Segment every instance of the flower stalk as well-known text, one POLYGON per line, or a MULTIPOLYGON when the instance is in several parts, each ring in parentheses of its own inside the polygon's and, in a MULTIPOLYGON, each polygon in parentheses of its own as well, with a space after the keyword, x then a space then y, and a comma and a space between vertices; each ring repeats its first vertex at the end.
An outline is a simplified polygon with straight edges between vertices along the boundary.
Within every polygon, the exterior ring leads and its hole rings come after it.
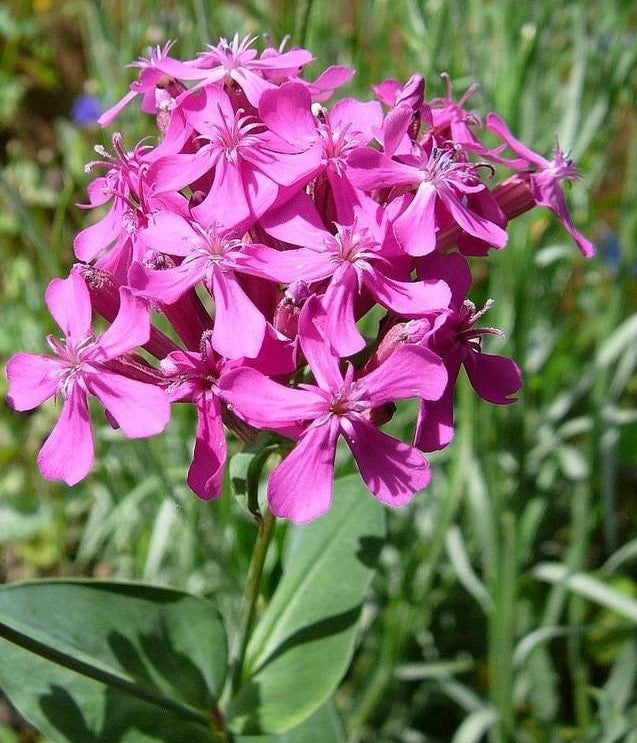
POLYGON ((269 510, 263 517, 255 515, 258 530, 246 583, 242 604, 240 623, 236 638, 234 657, 231 663, 231 694, 235 695, 241 683, 246 652, 255 618, 261 589, 261 579, 269 545, 275 532, 276 518, 269 510))

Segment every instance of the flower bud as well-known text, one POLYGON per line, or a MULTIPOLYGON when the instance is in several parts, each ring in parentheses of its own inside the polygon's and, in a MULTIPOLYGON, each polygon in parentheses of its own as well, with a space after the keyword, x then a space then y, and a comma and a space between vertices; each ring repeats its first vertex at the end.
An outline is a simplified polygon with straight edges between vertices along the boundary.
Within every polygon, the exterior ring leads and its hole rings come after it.
POLYGON ((308 285, 305 281, 299 280, 291 283, 284 293, 276 308, 274 316, 274 327, 288 338, 293 339, 296 337, 298 330, 298 317, 305 302, 310 295, 310 291, 308 285))

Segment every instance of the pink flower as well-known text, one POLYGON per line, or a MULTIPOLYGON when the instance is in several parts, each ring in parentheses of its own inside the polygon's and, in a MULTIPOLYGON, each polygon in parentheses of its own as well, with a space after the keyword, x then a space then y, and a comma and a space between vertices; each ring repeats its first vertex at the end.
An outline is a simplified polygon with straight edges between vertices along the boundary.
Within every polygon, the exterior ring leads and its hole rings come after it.
POLYGON ((442 134, 455 143, 468 147, 471 146, 472 151, 480 153, 486 151, 469 126, 473 125, 481 127, 481 121, 479 117, 465 109, 465 105, 479 88, 478 84, 472 84, 456 103, 453 98, 453 88, 451 79, 446 72, 441 75, 446 85, 446 98, 434 99, 431 103, 431 109, 433 120, 433 127, 436 134, 442 134))
POLYGON ((266 320, 236 280, 235 271, 249 271, 249 266, 241 262, 243 244, 234 231, 219 224, 207 228, 195 221, 189 221, 171 212, 161 212, 156 214, 152 223, 144 232, 146 242, 159 252, 183 257, 183 261, 176 267, 163 270, 153 270, 136 263, 130 268, 129 281, 138 293, 168 304, 174 303, 189 289, 202 281, 215 300, 215 321, 212 339, 213 348, 227 358, 256 357, 262 345, 266 328, 266 320))
POLYGON ((182 103, 186 120, 200 135, 197 139, 200 148, 194 153, 181 153, 160 158, 154 163, 149 174, 157 193, 176 190, 192 184, 206 174, 212 175, 212 181, 204 198, 192 211, 202 221, 210 224, 216 221, 227 222, 227 214, 232 214, 234 224, 260 216, 278 199, 280 187, 294 187, 297 191, 309 180, 320 164, 320 149, 311 142, 289 143, 288 136, 290 123, 310 114, 310 95, 301 85, 291 84, 297 95, 291 96, 277 88, 270 93, 270 105, 276 105, 280 115, 267 130, 262 122, 240 109, 235 111, 227 94, 217 87, 208 87, 197 95, 191 94, 182 103))
POLYGON ((493 113, 489 113, 486 120, 486 127, 502 139, 519 158, 515 160, 507 160, 498 156, 491 156, 495 161, 519 171, 531 170, 528 176, 536 203, 550 210, 558 217, 585 257, 592 257, 596 251, 594 245, 575 228, 568 210, 560 182, 579 179, 579 174, 571 159, 556 145, 552 159, 548 160, 533 151, 513 136, 503 120, 493 113))
POLYGON ((193 458, 188 472, 187 483, 196 495, 205 500, 219 497, 222 489, 223 473, 226 457, 226 442, 221 415, 221 401, 217 393, 216 382, 223 370, 223 362, 215 355, 208 338, 202 344, 201 353, 187 352, 172 352, 162 362, 161 367, 168 383, 166 394, 172 401, 183 400, 193 403, 197 411, 197 427, 193 458))
POLYGON ((188 79, 189 68, 187 64, 170 57, 169 53, 175 42, 169 42, 162 47, 158 46, 150 51, 149 59, 143 57, 129 66, 140 68, 139 79, 131 84, 128 92, 115 104, 98 118, 99 125, 104 127, 110 124, 128 104, 139 95, 143 96, 141 109, 147 113, 155 113, 157 109, 157 100, 156 95, 158 91, 167 91, 173 97, 177 96, 185 89, 174 78, 188 79))
POLYGON ((257 37, 244 37, 241 41, 236 33, 230 43, 223 37, 217 45, 208 45, 208 51, 200 53, 198 59, 191 61, 193 70, 188 79, 201 79, 205 84, 222 83, 227 77, 239 86, 252 106, 257 107, 263 92, 277 87, 269 79, 285 78, 297 75, 303 67, 313 60, 311 53, 302 49, 294 49, 287 52, 282 52, 272 49, 266 50, 259 59, 256 49, 251 48, 257 37))
POLYGON ((149 186, 147 179, 149 166, 145 159, 150 149, 140 142, 130 153, 122 148, 121 135, 115 134, 113 138, 114 157, 100 147, 96 149, 105 159, 89 163, 85 169, 106 168, 106 173, 92 182, 88 189, 90 203, 83 208, 97 208, 112 200, 111 209, 103 218, 78 233, 74 241, 74 251, 80 261, 96 261, 96 265, 114 275, 121 283, 125 283, 127 270, 132 260, 140 260, 144 250, 143 242, 139 239, 141 231, 147 225, 150 214, 159 209, 167 209, 182 214, 186 208, 186 199, 179 194, 165 193, 155 194, 149 186))
POLYGON ((423 273, 443 276, 452 289, 452 298, 449 309, 441 313, 430 323, 411 322, 406 324, 403 331, 403 342, 416 343, 430 349, 442 358, 448 373, 448 383, 443 393, 437 400, 422 400, 414 437, 414 444, 423 451, 431 451, 441 449, 448 445, 453 437, 453 402, 455 385, 461 366, 465 368, 471 384, 478 395, 488 402, 501 405, 513 403, 522 384, 521 372, 513 360, 497 355, 486 354, 482 351, 481 338, 485 335, 502 336, 501 330, 491 327, 475 327, 492 303, 488 301, 482 310, 478 311, 470 300, 465 299, 471 283, 471 275, 466 260, 458 254, 444 256, 433 254, 419 260, 419 274, 423 273))
POLYGON ((400 349, 368 375, 355 379, 352 365, 348 363, 345 377, 341 374, 337 357, 333 355, 318 325, 322 315, 319 300, 315 297, 307 301, 300 320, 301 345, 316 382, 291 389, 269 379, 255 370, 242 368, 229 372, 219 384, 224 396, 249 423, 258 427, 273 427, 285 422, 301 426, 301 433, 296 446, 271 475, 268 485, 268 500, 273 513, 301 524, 316 518, 330 508, 335 450, 339 434, 344 437, 356 461, 360 474, 374 496, 385 504, 396 507, 406 504, 417 491, 425 487, 431 478, 428 464, 414 448, 379 431, 368 421, 371 411, 389 402, 414 397, 434 400, 442 393, 448 379, 441 361, 427 349, 414 347, 400 349))
POLYGON ((94 446, 88 411, 87 393, 96 396, 128 438, 151 436, 160 433, 169 421, 170 405, 162 390, 149 382, 153 379, 150 367, 126 362, 125 354, 147 342, 150 334, 149 316, 145 303, 136 298, 127 287, 120 290, 120 309, 110 328, 98 339, 91 334, 91 307, 88 289, 80 274, 74 271, 66 280, 55 279, 50 282, 45 297, 48 308, 65 335, 63 343, 49 336, 48 342, 56 357, 23 353, 13 356, 6 367, 9 380, 8 402, 18 411, 30 410, 51 397, 61 395, 64 400, 61 416, 39 453, 38 464, 44 477, 72 485, 85 477, 92 466, 94 455, 94 446))
MULTIPOLYGON (((499 209, 485 185, 479 179, 476 166, 457 154, 455 150, 432 142, 428 148, 416 148, 413 155, 400 155, 400 161, 391 159, 385 154, 366 148, 358 148, 349 157, 349 176, 354 185, 365 190, 389 187, 416 188, 415 194, 406 196, 405 207, 394 222, 394 232, 398 241, 410 255, 421 256, 432 252, 436 246, 436 235, 441 219, 449 217, 464 231, 496 248, 503 247, 507 240, 507 234, 500 225, 482 216, 479 211, 468 208, 467 203, 469 197, 490 203, 491 208, 483 211, 497 213, 499 209)), ((393 136, 392 141, 399 142, 399 137, 393 136)))

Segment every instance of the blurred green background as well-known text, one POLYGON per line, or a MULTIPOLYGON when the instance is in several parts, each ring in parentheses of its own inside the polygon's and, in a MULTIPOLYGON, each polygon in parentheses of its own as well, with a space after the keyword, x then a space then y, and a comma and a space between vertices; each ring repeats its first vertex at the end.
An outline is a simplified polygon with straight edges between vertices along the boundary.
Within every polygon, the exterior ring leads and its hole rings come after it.
MULTIPOLYGON (((506 330, 505 341, 492 341, 487 349, 515 357, 525 373, 520 403, 500 410, 476 399, 462 379, 458 392, 456 442, 432 458, 433 484, 406 509, 389 513, 390 537, 364 616, 365 629, 351 669, 336 698, 351 741, 418 743, 637 741, 637 487, 637 114, 637 6, 631 2, 404 0, 337 3, 252 0, 228 2, 10 0, 0 5, 0 361, 19 350, 44 351, 44 335, 55 330, 41 298, 50 277, 65 276, 73 260, 72 237, 88 220, 73 204, 86 200, 84 163, 92 158, 94 143, 108 144, 110 135, 91 124, 89 107, 111 105, 127 90, 135 72, 124 67, 151 46, 176 38, 175 56, 187 59, 220 36, 268 33, 276 45, 286 36, 315 53, 310 78, 332 63, 355 66, 358 76, 341 94, 370 97, 369 85, 391 76, 403 80, 416 71, 427 76, 428 96, 445 94, 439 72, 449 72, 458 95, 474 81, 482 84, 471 105, 478 114, 497 111, 519 137, 546 155, 556 140, 571 151, 585 179, 567 193, 576 224, 599 246, 597 258, 584 262, 559 225, 544 211, 524 216, 511 225, 509 247, 475 266, 474 302, 496 299, 487 321, 506 330)), ((34 459, 57 414, 51 404, 25 416, 0 405, 0 582, 40 576, 77 575, 139 579, 215 596, 231 615, 236 612, 255 527, 230 492, 217 503, 201 504, 183 484, 194 431, 190 411, 178 410, 166 435, 153 441, 126 441, 105 425, 97 430, 98 458, 90 477, 73 489, 40 479, 34 459)), ((0 743, 41 740, 0 699, 0 743)), ((131 105, 114 124, 129 147, 152 130, 153 124, 131 105)), ((407 436, 414 409, 405 407, 390 425, 407 436)), ((277 554, 268 565, 271 582, 277 577, 277 554)))

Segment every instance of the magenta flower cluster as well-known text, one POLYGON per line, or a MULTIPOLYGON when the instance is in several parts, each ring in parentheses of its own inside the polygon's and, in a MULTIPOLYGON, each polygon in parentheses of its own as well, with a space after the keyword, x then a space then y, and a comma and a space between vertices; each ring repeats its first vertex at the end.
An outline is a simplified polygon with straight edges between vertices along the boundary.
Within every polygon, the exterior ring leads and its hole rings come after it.
POLYGON ((388 79, 374 88, 375 100, 343 99, 328 107, 324 102, 354 74, 345 67, 330 67, 310 83, 299 76, 312 57, 306 49, 255 51, 254 40, 234 37, 185 62, 172 57, 170 44, 136 63, 140 74, 126 95, 99 120, 108 126, 128 103, 140 96, 142 110, 155 116, 159 135, 127 151, 119 134, 113 135, 113 153, 96 146, 101 159, 86 166, 99 174, 88 188, 88 209, 107 208, 106 214, 78 234, 73 245, 78 261, 66 279, 53 279, 45 300, 64 337, 47 339, 54 356, 19 353, 8 362, 9 402, 17 410, 30 410, 51 397, 63 399, 61 417, 38 455, 42 475, 74 484, 87 475, 95 457, 87 397, 97 397, 110 423, 130 438, 157 435, 168 425, 171 403, 193 404, 199 418, 187 484, 203 500, 220 496, 226 455, 226 428, 248 441, 264 429, 289 442, 289 452, 269 476, 268 497, 272 513, 303 524, 329 510, 337 439, 344 438, 372 495, 389 506, 402 506, 430 482, 430 470, 422 453, 444 448, 453 438, 453 390, 462 365, 479 397, 496 404, 511 403, 522 383, 514 361, 482 352, 481 337, 500 331, 479 325, 488 305, 478 311, 468 298, 472 278, 466 256, 480 257, 507 244, 507 220, 537 205, 553 210, 586 257, 594 246, 573 227, 560 183, 578 176, 571 162, 558 148, 549 161, 520 143, 494 113, 483 122, 466 108, 471 91, 456 102, 449 82, 446 98, 425 100, 425 80, 417 74, 404 84, 388 79), (411 444, 379 431, 392 416, 395 402, 412 397, 421 402, 411 444), (374 338, 363 337, 358 321, 376 305, 384 313, 374 338), (101 336, 92 331, 93 313, 111 323, 101 336), (501 142, 491 150, 479 138, 485 128, 501 142), (162 314, 167 334, 152 324, 162 314), (494 175, 509 170, 506 180, 494 175))

